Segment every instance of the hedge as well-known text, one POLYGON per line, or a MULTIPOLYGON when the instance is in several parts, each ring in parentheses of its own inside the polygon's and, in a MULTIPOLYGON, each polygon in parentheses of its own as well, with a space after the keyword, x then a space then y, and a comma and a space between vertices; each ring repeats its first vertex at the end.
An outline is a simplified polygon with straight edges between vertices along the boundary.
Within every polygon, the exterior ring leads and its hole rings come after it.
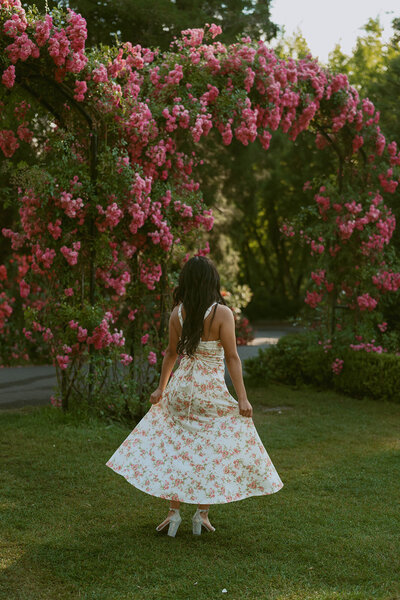
POLYGON ((305 384, 310 384, 316 387, 334 389, 351 396, 360 398, 367 397, 382 401, 400 402, 400 356, 395 354, 370 352, 363 350, 354 351, 346 347, 338 351, 330 349, 326 352, 309 334, 289 334, 279 339, 278 343, 267 348, 259 350, 258 355, 244 361, 245 379, 253 385, 264 385, 270 382, 282 382, 300 387, 305 384), (343 368, 339 374, 334 374, 332 370, 332 363, 337 358, 343 359, 343 368))

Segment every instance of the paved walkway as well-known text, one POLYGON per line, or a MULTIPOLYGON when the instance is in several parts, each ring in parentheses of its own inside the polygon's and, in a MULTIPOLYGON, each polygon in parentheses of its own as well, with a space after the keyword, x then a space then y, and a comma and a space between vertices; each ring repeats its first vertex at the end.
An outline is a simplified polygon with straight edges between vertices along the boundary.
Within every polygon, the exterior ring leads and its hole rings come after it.
MULTIPOLYGON (((40 366, 25 366, 0 368, 0 409, 48 404, 53 393, 57 382, 55 368, 51 365, 42 365, 40 366)), ((257 354, 259 348, 263 348, 275 343, 281 337, 287 333, 300 330, 285 323, 277 323, 273 324, 267 324, 254 329, 255 337, 254 341, 246 346, 238 346, 238 351, 241 361, 257 354)), ((227 383, 231 385, 231 380, 226 368, 225 375, 227 383)))

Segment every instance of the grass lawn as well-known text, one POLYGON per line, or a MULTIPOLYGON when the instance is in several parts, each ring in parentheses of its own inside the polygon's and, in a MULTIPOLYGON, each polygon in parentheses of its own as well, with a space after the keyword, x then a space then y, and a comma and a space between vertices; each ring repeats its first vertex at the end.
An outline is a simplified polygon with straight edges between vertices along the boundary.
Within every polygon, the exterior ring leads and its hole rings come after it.
POLYGON ((400 599, 400 440, 400 405, 348 398, 332 392, 297 391, 281 384, 264 389, 247 389, 254 408, 254 421, 261 438, 285 486, 275 494, 210 507, 210 519, 217 531, 193 537, 190 520, 196 507, 184 504, 181 509, 183 520, 175 539, 154 528, 166 515, 168 503, 138 490, 104 464, 129 433, 128 427, 94 422, 78 423, 51 406, 0 411, 1 469, 0 473, 1 543, 0 599, 12 600, 129 600, 212 600, 216 599, 289 600, 391 600, 400 599), (276 406, 291 407, 274 412, 265 409, 276 406))

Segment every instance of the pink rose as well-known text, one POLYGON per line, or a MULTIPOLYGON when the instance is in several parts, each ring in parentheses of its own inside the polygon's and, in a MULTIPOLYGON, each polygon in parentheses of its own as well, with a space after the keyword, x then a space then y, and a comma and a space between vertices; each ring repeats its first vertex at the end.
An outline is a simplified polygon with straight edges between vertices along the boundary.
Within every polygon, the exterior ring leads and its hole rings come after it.
POLYGON ((6 87, 10 89, 14 86, 15 78, 15 66, 11 64, 3 73, 2 78, 2 82, 6 87))
POLYGON ((156 364, 157 360, 157 357, 155 353, 151 351, 148 356, 148 361, 150 365, 152 365, 156 364))

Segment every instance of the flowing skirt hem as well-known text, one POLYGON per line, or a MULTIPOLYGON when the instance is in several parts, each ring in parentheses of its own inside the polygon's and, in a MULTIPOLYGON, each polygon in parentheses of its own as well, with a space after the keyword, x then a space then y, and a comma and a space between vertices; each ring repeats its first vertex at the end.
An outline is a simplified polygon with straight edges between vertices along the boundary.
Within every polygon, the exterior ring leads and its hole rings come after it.
POLYGON ((281 481, 280 484, 276 489, 272 489, 270 492, 260 491, 248 492, 239 497, 232 498, 232 500, 227 500, 225 496, 210 498, 201 498, 195 501, 192 498, 188 500, 182 497, 177 497, 178 493, 170 494, 166 493, 161 495, 150 492, 142 487, 134 480, 127 475, 114 468, 105 462, 105 465, 112 469, 112 470, 126 479, 126 481, 141 491, 154 497, 170 501, 177 501, 189 504, 224 504, 245 499, 254 496, 271 495, 281 490, 284 485, 281 481))

